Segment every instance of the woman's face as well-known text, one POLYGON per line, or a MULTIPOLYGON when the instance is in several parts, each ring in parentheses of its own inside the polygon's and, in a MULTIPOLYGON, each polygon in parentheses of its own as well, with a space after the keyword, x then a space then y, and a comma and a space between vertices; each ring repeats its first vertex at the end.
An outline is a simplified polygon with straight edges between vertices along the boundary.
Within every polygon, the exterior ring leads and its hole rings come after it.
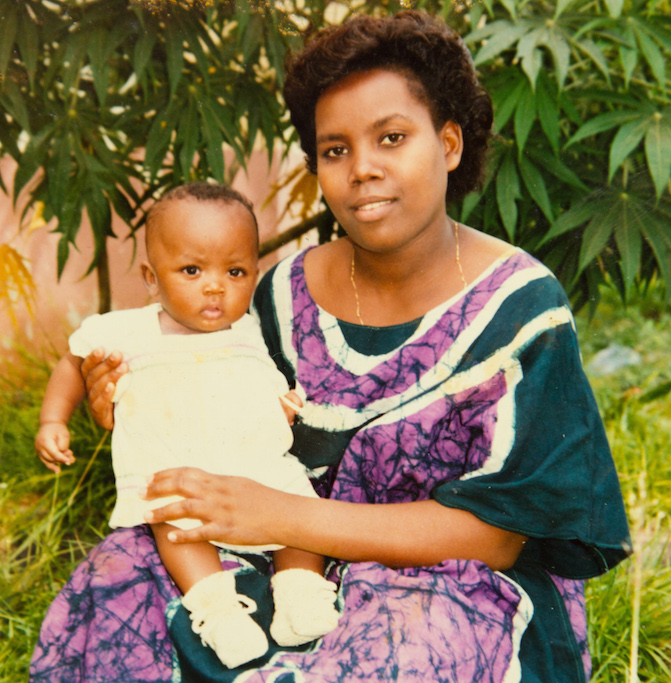
POLYGON ((447 227, 445 200, 448 173, 459 165, 462 148, 461 130, 457 124, 448 121, 438 132, 434 127, 429 110, 410 90, 406 77, 392 71, 376 70, 352 74, 325 91, 318 101, 315 112, 318 179, 326 200, 340 224, 355 244, 364 249, 380 253, 395 252, 421 239, 429 247, 431 238, 444 235, 447 227))

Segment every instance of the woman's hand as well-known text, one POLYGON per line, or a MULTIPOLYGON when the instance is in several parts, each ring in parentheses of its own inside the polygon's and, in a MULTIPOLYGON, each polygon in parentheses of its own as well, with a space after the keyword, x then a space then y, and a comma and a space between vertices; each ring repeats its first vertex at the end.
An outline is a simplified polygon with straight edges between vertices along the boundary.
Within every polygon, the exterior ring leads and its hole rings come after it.
POLYGON ((200 469, 185 467, 165 470, 154 474, 148 485, 145 497, 151 499, 175 495, 181 496, 185 499, 148 512, 145 516, 147 522, 153 524, 181 518, 199 519, 203 525, 190 530, 173 529, 168 536, 170 541, 179 542, 215 541, 237 545, 262 545, 278 543, 272 535, 272 517, 267 514, 277 497, 294 497, 245 478, 210 474, 200 469))
POLYGON ((103 348, 97 348, 82 361, 81 372, 85 382, 89 406, 94 420, 103 428, 110 430, 114 427, 114 416, 112 399, 116 385, 121 376, 128 371, 128 367, 119 352, 114 351, 105 359, 103 348))

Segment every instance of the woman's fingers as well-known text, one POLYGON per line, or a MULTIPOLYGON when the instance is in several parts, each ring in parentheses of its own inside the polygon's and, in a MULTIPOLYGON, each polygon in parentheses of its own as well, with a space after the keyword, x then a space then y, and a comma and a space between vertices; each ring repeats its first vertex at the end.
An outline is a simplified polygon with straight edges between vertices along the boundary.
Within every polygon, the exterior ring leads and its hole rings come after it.
POLYGON ((96 422, 101 426, 107 429, 112 429, 114 422, 112 399, 116 385, 120 377, 128 371, 128 367, 120 353, 116 351, 112 352, 106 359, 104 355, 104 349, 98 347, 82 361, 81 372, 86 384, 88 399, 91 412, 96 422))

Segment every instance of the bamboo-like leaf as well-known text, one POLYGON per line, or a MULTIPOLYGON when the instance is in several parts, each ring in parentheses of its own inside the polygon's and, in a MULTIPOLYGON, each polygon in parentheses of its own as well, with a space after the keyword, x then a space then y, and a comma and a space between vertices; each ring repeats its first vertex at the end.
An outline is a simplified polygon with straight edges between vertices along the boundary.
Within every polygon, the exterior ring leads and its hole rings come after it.
POLYGON ((157 38, 157 28, 154 21, 146 21, 143 28, 139 33, 138 38, 133 50, 133 64, 136 76, 140 81, 144 74, 145 69, 151 58, 153 49, 157 38))
POLYGON ((188 105, 179 120, 178 127, 178 135, 175 146, 179 148, 178 157, 182 176, 185 181, 189 179, 195 155, 198 147, 199 133, 198 118, 196 114, 196 105, 194 100, 189 100, 188 105))
POLYGON ((613 232, 615 225, 613 213, 617 213, 614 203, 606 210, 595 214, 587 226, 583 234, 579 260, 578 273, 582 272, 605 248, 613 232))
POLYGON ((243 151, 239 143, 239 132, 234 123, 230 110, 215 100, 210 100, 209 106, 221 129, 223 131, 226 142, 231 145, 235 153, 237 161, 243 166, 245 165, 245 159, 243 151))
POLYGON ((488 28, 493 32, 486 43, 477 53, 474 58, 474 63, 477 66, 495 58, 518 41, 524 35, 528 29, 527 23, 513 24, 508 21, 501 20, 491 23, 488 28))
POLYGON ((256 53, 264 43, 264 30, 263 17, 257 14, 252 14, 249 19, 242 37, 242 56, 243 64, 247 64, 253 61, 251 56, 256 53))
POLYGON ((168 107, 161 112, 157 113, 151 127, 147 138, 145 154, 145 162, 150 172, 151 178, 154 179, 162 163, 169 146, 178 117, 179 109, 171 103, 168 107))
POLYGON ((576 0, 557 0, 554 16, 555 20, 559 18, 568 8, 576 2, 576 0))
POLYGON ((516 0, 501 0, 501 4, 504 6, 511 16, 513 20, 517 20, 517 4, 516 0))
POLYGON ((605 0, 607 6, 611 17, 618 18, 621 14, 624 4, 624 0, 605 0))
POLYGON ((613 140, 610 151, 609 160, 609 170, 608 179, 611 180, 615 172, 624 161, 639 144, 643 138, 650 124, 650 117, 641 115, 637 119, 623 125, 616 134, 613 140))
POLYGON ((667 286, 667 294, 671 298, 671 289, 668 285, 671 280, 671 230, 669 230, 669 221, 668 217, 659 215, 652 211, 646 216, 645 221, 644 237, 651 247, 653 251, 663 279, 667 286))
POLYGON ((542 52, 538 46, 542 39, 545 32, 545 28, 538 28, 527 33, 518 43, 517 56, 521 61, 522 68, 529 79, 532 89, 535 88, 536 81, 542 64, 542 52))
POLYGON ((545 153, 544 150, 534 150, 532 149, 527 151, 531 158, 535 160, 538 165, 542 166, 553 175, 557 178, 585 194, 589 193, 589 189, 576 173, 572 170, 557 157, 553 155, 545 153))
POLYGON ((38 62, 39 35, 36 26, 34 22, 27 12, 24 12, 20 15, 19 26, 16 37, 21 55, 21 60, 26 69, 31 85, 34 86, 34 79, 38 62))
POLYGON ((660 87, 664 88, 666 76, 665 69, 665 59, 661 51, 653 39, 648 36, 637 24, 634 24, 634 30, 639 45, 644 56, 650 67, 652 72, 660 87))
POLYGON ((15 8, 5 4, 6 9, 0 25, 0 78, 4 79, 7 74, 7 69, 14 44, 18 27, 18 16, 15 8))
POLYGON ((667 113, 666 118, 660 113, 656 113, 653 117, 650 125, 646 133, 644 142, 647 164, 655 186, 657 199, 659 199, 668 186, 671 175, 671 116, 667 113))
POLYGON ((598 115, 588 121, 578 129, 566 144, 567 147, 572 145, 578 141, 611 129, 639 118, 640 112, 628 110, 629 111, 616 111, 598 115))
POLYGON ((632 202, 629 196, 623 193, 619 203, 620 210, 615 229, 615 240, 620 256, 620 263, 625 289, 625 293, 629 293, 639 271, 642 248, 641 232, 644 228, 641 220, 642 216, 636 202, 632 202))
POLYGON ((73 166, 71 158, 71 153, 69 136, 66 134, 55 139, 52 148, 52 153, 51 158, 47 158, 46 163, 46 172, 48 183, 49 199, 54 206, 62 206, 65 200, 71 172, 73 166))
POLYGON ((568 72, 570 60, 570 48, 566 40, 557 27, 556 23, 544 33, 544 37, 541 43, 546 45, 552 54, 554 63, 557 81, 560 88, 563 88, 568 72))
POLYGON ((550 229, 542 239, 539 245, 543 245, 551 240, 572 230, 588 222, 603 209, 603 203, 597 200, 593 197, 587 197, 584 201, 574 206, 557 218, 553 223, 550 229))
POLYGON ((502 163, 499 169, 496 180, 496 191, 497 203, 504 226, 510 240, 514 241, 516 229, 518 213, 516 201, 520 196, 520 188, 519 177, 512 154, 507 154, 502 163))
POLYGON ((56 127, 56 123, 50 123, 30 139, 23 154, 22 154, 14 176, 14 187, 13 198, 15 203, 21 191, 25 186, 33 177, 39 168, 44 165, 46 154, 46 143, 53 133, 56 127))
POLYGON ((587 37, 583 37, 579 40, 575 40, 573 43, 577 49, 587 55, 590 60, 595 64, 606 80, 609 85, 610 83, 610 78, 609 63, 599 46, 593 41, 587 37))
POLYGON ((496 130, 501 131, 504 127, 514 112, 525 89, 528 89, 528 84, 525 78, 520 75, 520 79, 516 81, 510 78, 512 87, 504 87, 496 89, 492 94, 494 103, 495 117, 495 126, 496 130))
POLYGON ((215 179, 220 182, 224 181, 225 166, 223 152, 223 136, 211 109, 204 103, 200 108, 200 112, 202 120, 204 137, 207 145, 206 153, 208 164, 215 179))
POLYGON ((4 94, 0 94, 0 103, 5 107, 10 114, 19 124, 24 131, 30 132, 32 128, 29 114, 24 97, 19 86, 12 79, 8 79, 0 85, 0 93, 4 90, 4 94))
POLYGON ((536 116, 536 99, 530 86, 527 84, 525 90, 515 111, 514 122, 515 136, 519 156, 523 153, 529 134, 533 126, 536 116))
POLYGON ((551 95, 543 79, 541 79, 536 90, 536 101, 535 105, 542 128, 555 153, 559 151, 560 128, 559 119, 559 107, 558 103, 551 95))
POLYGON ((633 73, 638 63, 639 53, 636 47, 636 40, 634 32, 630 25, 627 25, 623 34, 626 44, 619 45, 619 53, 623 68, 625 79, 625 88, 628 88, 633 73))
POLYGON ((533 199, 551 224, 554 220, 554 216, 546 185, 542 173, 524 156, 518 160, 519 171, 525 186, 533 199))
POLYGON ((181 30, 175 21, 167 21, 165 29, 165 38, 166 62, 170 86, 170 93, 171 97, 175 95, 182 77, 183 59, 183 38, 181 30))
POLYGON ((109 70, 107 62, 107 55, 106 44, 107 32, 105 28, 101 26, 93 29, 89 35, 88 48, 88 52, 95 90, 101 106, 104 106, 106 100, 109 75, 109 70))

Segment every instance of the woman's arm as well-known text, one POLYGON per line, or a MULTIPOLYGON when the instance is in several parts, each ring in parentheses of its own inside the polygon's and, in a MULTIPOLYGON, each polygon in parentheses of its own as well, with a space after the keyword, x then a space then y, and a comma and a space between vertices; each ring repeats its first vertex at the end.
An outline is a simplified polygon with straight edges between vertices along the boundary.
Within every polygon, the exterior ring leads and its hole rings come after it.
POLYGON ((257 544, 276 543, 348 561, 375 561, 390 566, 430 566, 447 559, 481 560, 494 570, 506 569, 513 565, 525 542, 525 537, 487 524, 467 511, 446 507, 432 500, 397 504, 362 504, 298 496, 271 489, 247 479, 214 475, 192 468, 179 468, 156 473, 148 486, 147 497, 152 498, 175 494, 185 496, 183 500, 148 513, 147 521, 154 523, 184 517, 199 518, 203 526, 187 531, 176 529, 168 536, 175 542, 213 540, 237 544, 257 544))

